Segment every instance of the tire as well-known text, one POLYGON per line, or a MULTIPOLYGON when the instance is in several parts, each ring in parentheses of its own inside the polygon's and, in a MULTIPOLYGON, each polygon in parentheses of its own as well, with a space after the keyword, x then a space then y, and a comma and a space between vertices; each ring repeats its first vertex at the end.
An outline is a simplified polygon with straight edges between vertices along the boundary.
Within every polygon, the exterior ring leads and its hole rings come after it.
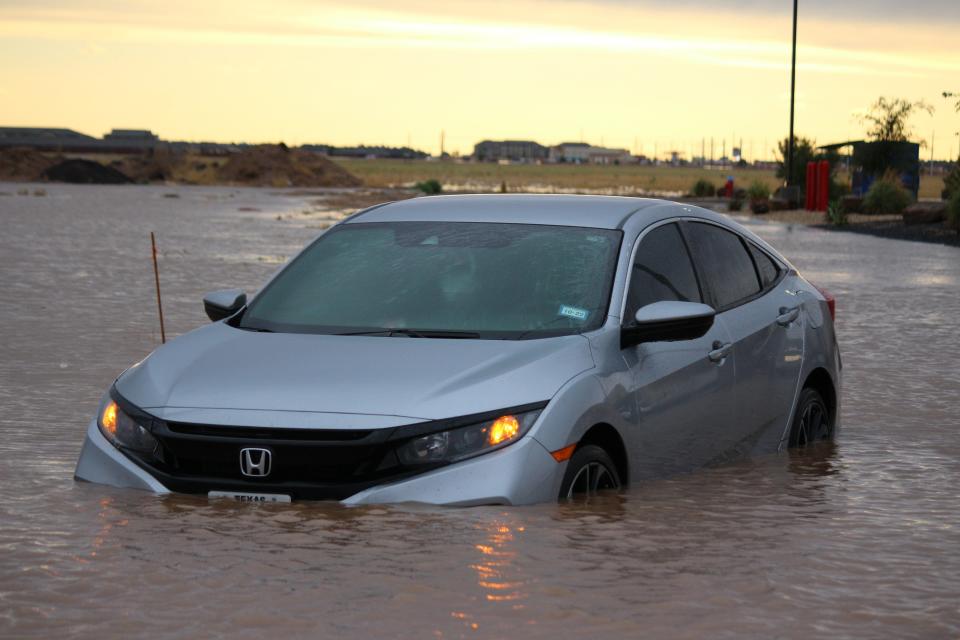
POLYGON ((789 442, 789 447, 802 447, 809 446, 819 441, 831 438, 833 434, 833 426, 829 409, 818 391, 812 388, 804 388, 801 393, 797 403, 797 407, 791 427, 789 442))
POLYGON ((569 461, 561 484, 560 499, 568 499, 580 495, 591 495, 603 490, 615 490, 621 488, 621 481, 615 464, 607 452, 600 446, 589 444, 577 448, 569 461))

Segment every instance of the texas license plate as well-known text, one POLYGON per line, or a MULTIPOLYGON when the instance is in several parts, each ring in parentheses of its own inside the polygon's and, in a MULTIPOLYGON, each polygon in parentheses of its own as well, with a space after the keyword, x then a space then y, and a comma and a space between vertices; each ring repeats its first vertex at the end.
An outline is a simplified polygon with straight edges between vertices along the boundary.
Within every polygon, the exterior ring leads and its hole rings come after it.
POLYGON ((231 499, 237 502, 250 503, 264 503, 268 502, 287 503, 291 503, 291 496, 283 494, 257 493, 218 491, 208 491, 208 498, 222 498, 231 499))

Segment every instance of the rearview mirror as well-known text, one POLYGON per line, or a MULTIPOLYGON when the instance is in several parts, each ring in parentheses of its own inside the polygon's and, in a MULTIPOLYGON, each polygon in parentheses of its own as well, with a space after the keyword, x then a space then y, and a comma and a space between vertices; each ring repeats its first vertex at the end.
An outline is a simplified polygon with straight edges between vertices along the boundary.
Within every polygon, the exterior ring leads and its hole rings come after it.
POLYGON ((704 336, 712 326, 716 313, 712 307, 699 303, 675 301, 660 301, 642 307, 636 312, 633 324, 621 328, 621 348, 649 342, 692 340, 704 336))
POLYGON ((210 320, 215 322, 231 316, 245 306, 247 300, 246 295, 241 289, 227 289, 209 293, 203 298, 204 310, 210 320))

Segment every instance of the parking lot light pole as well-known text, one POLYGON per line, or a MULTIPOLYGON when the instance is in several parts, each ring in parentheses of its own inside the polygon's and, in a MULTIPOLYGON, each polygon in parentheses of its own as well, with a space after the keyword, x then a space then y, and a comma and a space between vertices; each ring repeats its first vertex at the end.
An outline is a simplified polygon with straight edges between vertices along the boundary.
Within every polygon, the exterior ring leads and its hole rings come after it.
POLYGON ((797 30, 797 22, 798 0, 793 0, 792 48, 791 73, 790 98, 790 111, 789 134, 786 164, 786 185, 790 186, 793 174, 794 148, 794 107, 795 85, 796 52, 797 30))

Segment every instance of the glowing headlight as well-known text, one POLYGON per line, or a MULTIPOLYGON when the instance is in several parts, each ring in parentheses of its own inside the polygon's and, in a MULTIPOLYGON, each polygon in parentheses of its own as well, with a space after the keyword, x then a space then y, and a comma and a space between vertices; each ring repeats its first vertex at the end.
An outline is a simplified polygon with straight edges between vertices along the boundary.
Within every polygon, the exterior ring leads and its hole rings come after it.
POLYGON ((98 416, 98 426, 105 437, 115 446, 127 448, 137 451, 148 453, 153 451, 157 446, 157 441, 147 429, 139 424, 131 417, 121 410, 116 401, 108 396, 101 406, 98 416))
POLYGON ((453 462, 491 451, 508 445, 520 439, 534 423, 540 414, 540 410, 514 414, 507 414, 479 423, 417 437, 400 446, 397 451, 400 462, 406 465, 453 462))

